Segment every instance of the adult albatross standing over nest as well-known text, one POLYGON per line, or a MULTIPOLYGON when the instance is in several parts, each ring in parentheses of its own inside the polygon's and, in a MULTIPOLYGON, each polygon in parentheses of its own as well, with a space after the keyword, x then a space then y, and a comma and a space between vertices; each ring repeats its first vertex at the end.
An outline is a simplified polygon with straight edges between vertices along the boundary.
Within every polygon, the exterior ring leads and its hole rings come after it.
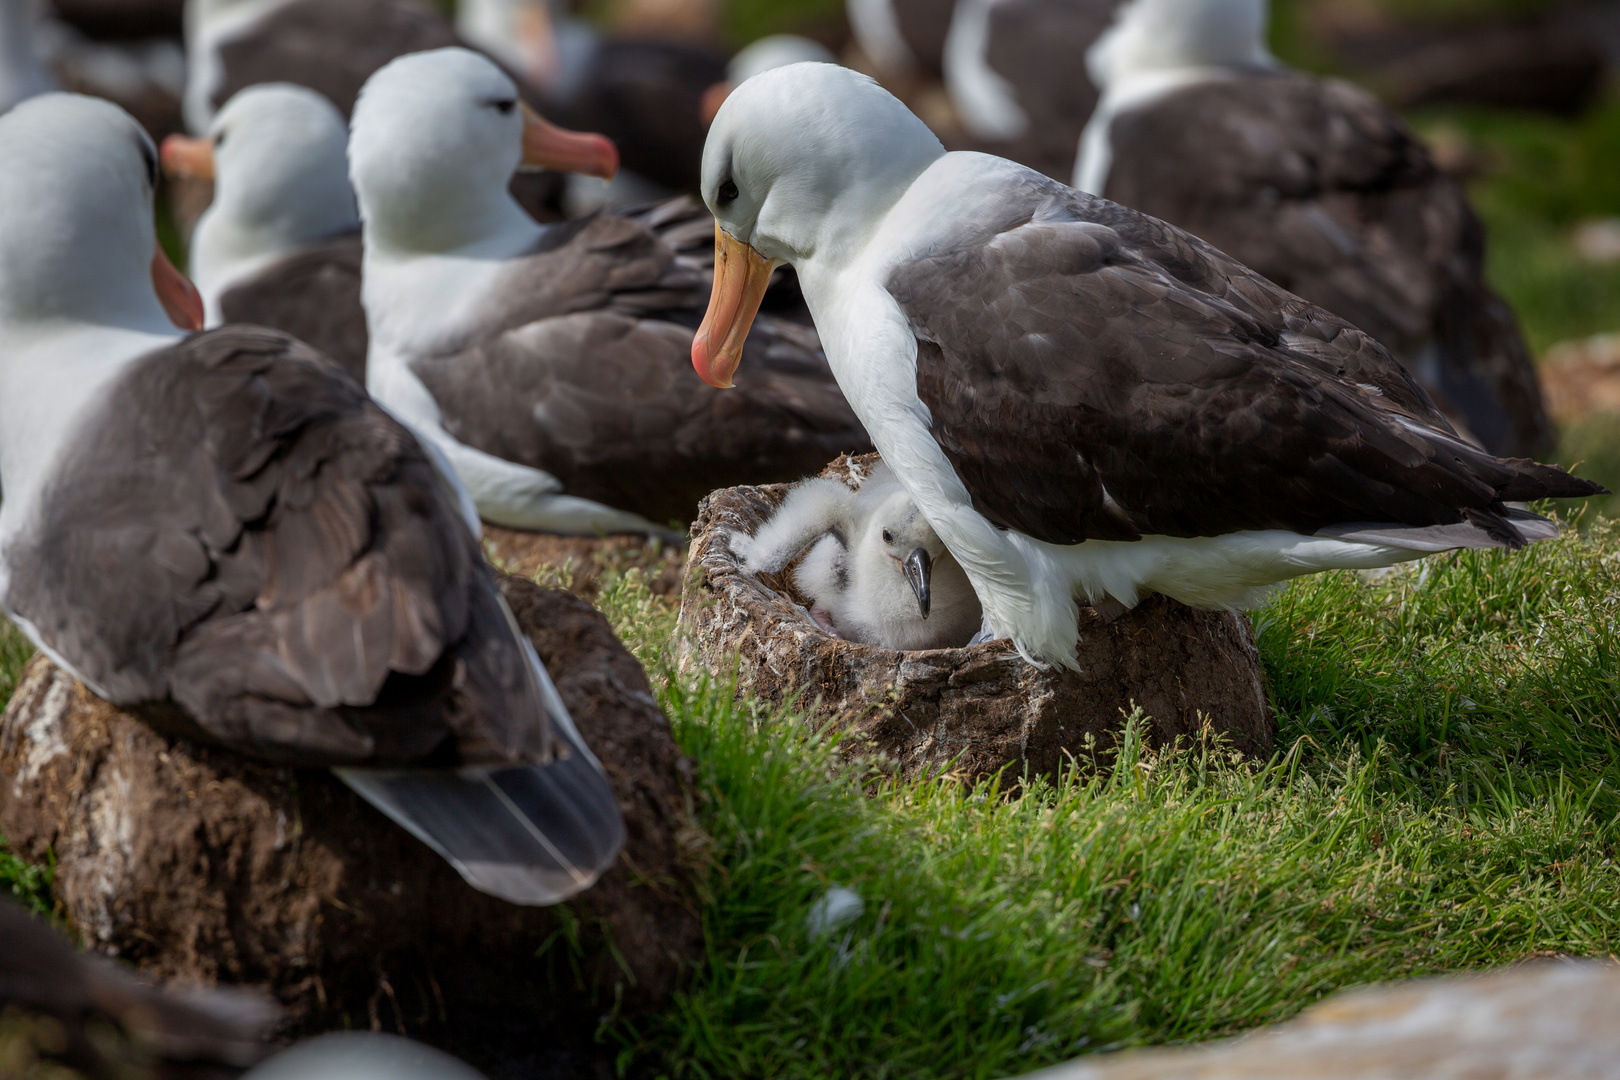
POLYGON ((309 767, 332 766, 353 789, 444 857, 476 888, 518 904, 552 904, 588 887, 613 860, 625 836, 614 794, 500 595, 464 511, 465 496, 416 440, 326 359, 285 334, 247 326, 183 336, 203 321, 200 298, 155 247, 151 208, 159 155, 130 115, 97 99, 55 93, 27 102, 0 120, 0 378, 0 600, 34 643, 103 698, 145 712, 155 724, 262 759, 309 767))
POLYGON ((711 385, 730 386, 755 301, 775 261, 794 264, 836 377, 880 451, 968 575, 985 609, 985 636, 1010 637, 1029 659, 1074 665, 1078 595, 1132 606, 1148 590, 1203 608, 1249 606, 1279 581, 1333 567, 1379 567, 1456 547, 1516 547, 1557 534, 1555 525, 1508 502, 1599 493, 1600 486, 1528 460, 1498 460, 1458 437, 1419 384, 1377 343, 1342 320, 1287 293, 1188 233, 993 156, 946 152, 922 122, 868 78, 831 65, 802 64, 766 73, 739 87, 718 113, 705 151, 703 196, 717 217, 717 274, 710 310, 693 343, 693 365, 711 385))

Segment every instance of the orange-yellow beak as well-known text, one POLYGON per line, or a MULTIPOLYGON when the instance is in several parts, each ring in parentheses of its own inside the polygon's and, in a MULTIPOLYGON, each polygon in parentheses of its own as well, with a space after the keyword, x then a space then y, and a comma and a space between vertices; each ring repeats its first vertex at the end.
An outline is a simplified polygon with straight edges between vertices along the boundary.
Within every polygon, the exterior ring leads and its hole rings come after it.
POLYGON ((573 132, 549 123, 527 106, 523 104, 523 163, 566 173, 580 173, 609 180, 618 172, 619 156, 613 141, 600 134, 573 132))
POLYGON ((713 290, 707 312, 693 340, 692 353, 693 366, 703 380, 716 388, 731 388, 734 374, 740 362, 745 341, 778 262, 762 255, 751 246, 730 236, 716 223, 716 246, 713 290))
POLYGON ((155 291, 167 315, 176 326, 189 331, 200 331, 204 324, 204 304, 197 289, 171 262, 160 245, 156 245, 151 270, 155 291))
POLYGON ((161 163, 166 174, 171 177, 200 179, 212 181, 215 177, 214 146, 212 139, 199 139, 178 135, 171 135, 163 140, 160 153, 161 163))

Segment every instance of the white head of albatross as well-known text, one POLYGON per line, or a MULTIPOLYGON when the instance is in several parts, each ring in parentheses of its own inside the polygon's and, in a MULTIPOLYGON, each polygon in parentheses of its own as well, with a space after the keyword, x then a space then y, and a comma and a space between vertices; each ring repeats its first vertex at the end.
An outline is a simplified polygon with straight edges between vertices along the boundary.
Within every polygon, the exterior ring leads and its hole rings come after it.
POLYGON ((1234 70, 1274 67, 1278 64, 1265 43, 1269 20, 1268 0, 1131 0, 1117 10, 1114 24, 1086 52, 1087 71, 1100 93, 1098 104, 1082 134, 1073 181, 1078 190, 1101 194, 1111 165, 1109 130, 1114 116, 1188 85, 1225 76, 1234 70))
POLYGON ((280 257, 359 228, 358 209, 348 178, 346 123, 336 107, 316 91, 289 84, 260 84, 236 94, 214 118, 204 139, 171 134, 161 145, 162 164, 169 174, 213 180, 213 201, 199 220, 192 239, 190 271, 204 298, 208 326, 221 323, 220 296, 232 285, 280 257))
POLYGON ((365 225, 368 252, 502 254, 482 250, 481 245, 537 235, 538 228, 507 190, 510 179, 522 164, 610 178, 618 171, 618 154, 611 141, 599 135, 570 132, 549 124, 520 101, 515 83, 487 59, 467 49, 449 48, 400 57, 377 71, 364 85, 351 121, 350 172, 365 225))
POLYGON ((1027 658, 1074 665, 1078 595, 1132 606, 1149 590, 1204 608, 1253 604, 1277 582, 1330 567, 1377 567, 1457 546, 1515 546, 1556 533, 1551 523, 1508 507, 1505 502, 1602 490, 1553 467, 1492 458, 1458 438, 1419 385, 1374 341, 1176 229, 993 156, 945 152, 920 121, 872 81, 842 68, 810 64, 777 69, 742 84, 719 110, 705 150, 702 193, 718 222, 714 297, 693 346, 693 367, 714 386, 729 386, 764 280, 775 260, 794 264, 835 376, 878 449, 967 574, 984 606, 986 632, 1011 638, 1027 658))

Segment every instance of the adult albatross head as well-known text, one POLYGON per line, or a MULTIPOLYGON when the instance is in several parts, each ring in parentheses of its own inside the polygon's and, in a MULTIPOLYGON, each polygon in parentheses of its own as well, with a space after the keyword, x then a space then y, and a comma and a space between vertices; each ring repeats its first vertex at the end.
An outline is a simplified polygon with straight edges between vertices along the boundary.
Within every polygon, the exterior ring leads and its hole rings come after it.
POLYGON ((800 63, 765 72, 739 86, 717 113, 705 147, 701 191, 716 220, 715 282, 710 307, 693 343, 693 364, 700 377, 715 387, 730 387, 748 333, 776 263, 789 263, 801 268, 841 265, 858 256, 883 218, 918 176, 945 153, 943 146, 922 121, 869 77, 830 63, 800 63))
POLYGON ((202 328, 203 305, 195 289, 162 252, 151 225, 154 187, 158 176, 158 153, 148 136, 130 116, 108 102, 80 95, 55 93, 30 99, 0 119, 0 139, 17 154, 0 173, 0 323, 65 320, 147 331, 202 328), (31 167, 34 157, 52 167, 31 167))
POLYGON ((362 88, 351 122, 350 173, 367 227, 368 245, 374 241, 407 251, 445 251, 472 243, 506 228, 519 208, 507 190, 511 177, 523 165, 612 179, 620 164, 614 144, 604 136, 567 131, 549 123, 521 102, 514 82, 488 59, 464 48, 448 48, 399 57, 375 73, 362 88))
POLYGON ((276 258, 359 228, 358 212, 347 174, 347 124, 328 98, 308 88, 284 83, 257 84, 233 96, 213 119, 205 138, 170 135, 161 145, 162 165, 169 176, 202 178, 214 181, 213 201, 199 220, 192 240, 190 271, 205 297, 209 325, 223 321, 218 299, 226 287, 276 258))

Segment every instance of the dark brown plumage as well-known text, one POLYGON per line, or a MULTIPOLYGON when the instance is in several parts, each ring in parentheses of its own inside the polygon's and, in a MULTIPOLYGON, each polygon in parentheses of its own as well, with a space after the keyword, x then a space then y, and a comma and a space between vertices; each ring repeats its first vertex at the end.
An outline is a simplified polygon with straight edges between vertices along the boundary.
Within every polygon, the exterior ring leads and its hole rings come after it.
POLYGON ((897 266, 887 284, 919 337, 917 392, 931 413, 933 434, 971 494, 974 506, 994 523, 1052 543, 1136 539, 1144 535, 1209 536, 1254 529, 1283 529, 1305 534, 1348 523, 1387 522, 1419 527, 1469 522, 1508 547, 1523 543, 1504 501, 1589 495, 1603 489, 1554 467, 1493 458, 1458 439, 1422 387, 1376 342, 1343 320, 1294 297, 1191 235, 1145 215, 1032 176, 932 254, 897 266))
POLYGON ((405 54, 461 44, 445 17, 424 7, 393 0, 292 0, 258 19, 246 34, 223 41, 218 48, 223 76, 212 90, 211 108, 218 109, 241 89, 264 82, 292 82, 325 94, 347 117, 366 78, 389 61, 405 54))
POLYGON ((1347 83, 1291 73, 1251 73, 1189 87, 1114 118, 1110 132, 1113 155, 1105 196, 1194 233, 1284 288, 1336 314, 1378 339, 1409 366, 1449 416, 1492 454, 1527 455, 1549 451, 1555 435, 1543 408, 1532 362, 1511 311, 1484 281, 1484 230, 1456 182, 1437 169, 1429 153, 1401 120, 1369 95, 1347 83))
POLYGON ((282 334, 248 327, 226 327, 149 354, 130 366, 54 472, 50 492, 7 555, 12 571, 7 603, 104 696, 121 706, 173 702, 208 739, 257 755, 307 765, 435 761, 483 764, 549 760, 553 738, 519 643, 509 629, 491 575, 452 495, 415 439, 317 354, 282 334))
POLYGON ((871 443, 838 388, 812 329, 763 315, 749 336, 737 389, 720 394, 691 376, 691 339, 707 305, 710 282, 696 260, 680 257, 653 232, 622 216, 602 215, 552 227, 534 253, 511 262, 477 322, 477 335, 411 365, 439 404, 446 430, 460 442, 499 457, 543 470, 559 479, 567 493, 640 514, 655 522, 691 519, 701 498, 718 487, 789 479, 815 471, 840 452, 864 450, 871 443))
MULTIPOLYGON (((47 924, 32 918, 10 899, 0 898, 0 1011, 7 1016, 6 1035, 30 1042, 32 1051, 94 1077, 202 1078, 234 1076, 266 1055, 269 1049, 264 1041, 277 1010, 266 998, 236 990, 193 991, 181 996, 149 987, 105 961, 76 954, 47 924), (35 1025, 45 1019, 51 1027, 42 1033, 35 1025)), ((28 1062, 9 1059, 22 1068, 28 1062)))
POLYGON ((361 298, 362 244, 358 230, 282 258, 224 291, 219 300, 224 323, 264 326, 281 331, 305 343, 337 363, 364 386, 368 335, 361 298))

